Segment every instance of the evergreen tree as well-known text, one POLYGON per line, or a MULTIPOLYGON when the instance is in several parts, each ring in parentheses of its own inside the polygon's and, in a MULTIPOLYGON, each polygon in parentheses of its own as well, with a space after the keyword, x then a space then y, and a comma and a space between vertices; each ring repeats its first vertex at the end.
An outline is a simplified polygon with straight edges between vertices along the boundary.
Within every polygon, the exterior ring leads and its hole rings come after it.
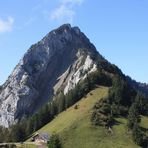
POLYGON ((34 125, 34 122, 33 117, 30 117, 27 122, 26 132, 28 136, 29 135, 33 132, 34 132, 34 127, 33 129, 34 125))
POLYGON ((142 145, 143 141, 143 135, 137 123, 138 122, 135 122, 133 128, 132 133, 132 137, 134 142, 139 145, 142 145))
POLYGON ((57 105, 58 103, 58 113, 59 113, 65 110, 65 96, 63 92, 62 91, 59 95, 57 101, 58 99, 57 105))
POLYGON ((0 143, 4 142, 5 138, 4 140, 4 136, 5 128, 1 126, 0 126, 0 143))
POLYGON ((121 106, 125 106, 127 107, 131 105, 131 95, 130 88, 125 80, 119 76, 114 76, 113 81, 113 85, 109 92, 109 102, 110 104, 115 103, 118 107, 121 106))
POLYGON ((139 92, 137 92, 137 94, 135 98, 135 102, 137 105, 140 113, 146 115, 148 115, 148 98, 146 98, 146 97, 143 93, 139 92))
POLYGON ((49 104, 46 104, 44 108, 44 122, 43 120, 44 124, 47 124, 51 119, 50 108, 49 104))
POLYGON ((3 142, 11 142, 12 141, 10 133, 10 129, 8 128, 4 128, 3 137, 4 141, 3 139, 3 142))
POLYGON ((57 109, 56 101, 54 99, 50 104, 50 111, 51 119, 55 118, 54 117, 57 113, 58 112, 57 109))
POLYGON ((48 123, 49 119, 50 119, 50 115, 49 108, 48 104, 47 104, 41 108, 38 113, 39 115, 38 114, 39 118, 38 121, 39 123, 39 127, 41 127, 47 123, 48 123))
POLYGON ((124 85, 122 79, 118 76, 116 76, 113 81, 113 85, 114 95, 114 100, 119 106, 123 98, 123 90, 124 86, 122 85, 124 85))
POLYGON ((17 124, 11 126, 11 138, 13 142, 17 142, 22 141, 24 140, 26 136, 25 131, 25 126, 24 128, 21 124, 17 123, 17 124))
POLYGON ((70 90, 68 94, 66 96, 66 103, 65 104, 66 108, 67 108, 72 105, 73 105, 74 99, 72 98, 74 98, 72 90, 70 90))
POLYGON ((41 117, 40 119, 41 115, 40 117, 38 113, 36 113, 36 114, 32 116, 33 123, 33 127, 32 127, 34 132, 41 127, 42 123, 41 122, 41 117))
POLYGON ((133 129, 134 123, 139 123, 141 119, 140 118, 140 117, 137 105, 135 104, 137 103, 133 103, 129 110, 128 121, 128 127, 131 129, 133 129))

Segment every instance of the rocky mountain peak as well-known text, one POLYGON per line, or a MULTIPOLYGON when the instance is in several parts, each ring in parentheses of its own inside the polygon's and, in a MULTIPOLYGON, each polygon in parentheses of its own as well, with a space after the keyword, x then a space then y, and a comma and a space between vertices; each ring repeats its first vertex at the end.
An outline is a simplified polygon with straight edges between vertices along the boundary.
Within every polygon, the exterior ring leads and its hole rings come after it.
POLYGON ((13 71, 5 83, 2 87, 0 93, 0 124, 4 126, 8 126, 12 124, 16 121, 21 118, 25 115, 29 115, 33 113, 38 110, 41 106, 50 100, 56 94, 58 90, 62 88, 63 92, 66 93, 70 90, 73 89, 78 82, 86 77, 86 74, 96 70, 96 66, 95 62, 90 55, 96 55, 100 58, 103 58, 96 50, 94 46, 90 42, 88 38, 82 33, 78 27, 73 27, 69 24, 64 24, 58 28, 53 30, 46 35, 42 40, 35 44, 30 47, 13 71))
POLYGON ((80 31, 79 27, 71 27, 71 25, 69 24, 63 24, 63 25, 56 29, 50 32, 59 33, 60 34, 61 33, 65 33, 73 31, 74 32, 78 35, 82 32, 80 31))

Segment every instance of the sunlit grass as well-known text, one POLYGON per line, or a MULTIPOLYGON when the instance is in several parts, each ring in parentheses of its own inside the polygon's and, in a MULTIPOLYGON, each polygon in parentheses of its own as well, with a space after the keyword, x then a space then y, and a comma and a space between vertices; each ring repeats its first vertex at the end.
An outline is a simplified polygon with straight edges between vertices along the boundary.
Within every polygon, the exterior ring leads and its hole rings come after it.
MULTIPOLYGON (((90 118, 91 110, 96 101, 102 98, 103 97, 107 96, 108 92, 108 88, 104 87, 99 87, 89 93, 86 97, 81 99, 80 101, 76 103, 78 105, 78 109, 74 109, 74 105, 65 111, 60 114, 52 121, 39 130, 38 132, 46 132, 50 134, 54 132, 58 133, 60 135, 62 143, 64 148, 136 148, 140 147, 133 143, 133 142, 130 136, 127 131, 127 119, 123 118, 119 118, 115 119, 120 123, 113 126, 113 134, 109 134, 105 128, 103 127, 98 126, 96 127, 92 126, 90 122, 90 118)), ((148 124, 148 118, 146 117, 142 117, 142 121, 141 126, 145 127, 146 128, 148 124)))

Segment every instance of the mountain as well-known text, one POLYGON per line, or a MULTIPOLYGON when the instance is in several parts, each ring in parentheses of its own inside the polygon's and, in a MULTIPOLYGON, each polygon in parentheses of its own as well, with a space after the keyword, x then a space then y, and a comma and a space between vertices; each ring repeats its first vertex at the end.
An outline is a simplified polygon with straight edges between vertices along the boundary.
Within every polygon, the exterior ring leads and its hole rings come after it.
POLYGON ((94 55, 100 60, 104 60, 102 56, 97 52, 93 44, 91 44, 88 38, 82 33, 78 27, 72 27, 68 24, 66 24, 52 31, 48 34, 40 41, 30 47, 30 48, 15 68, 12 73, 8 78, 6 82, 2 85, 0 93, 0 124, 7 127, 22 117, 30 115, 40 108, 40 107, 51 99, 61 88, 65 95, 69 90, 73 89, 78 82, 86 77, 88 73, 90 73, 96 70, 96 63, 94 59, 94 55))
MULTIPOLYGON (((136 82, 134 82, 124 75, 118 67, 110 63, 97 51, 95 47, 78 27, 73 27, 69 24, 64 24, 58 28, 48 33, 42 40, 35 44, 30 47, 18 64, 14 69, 12 73, 4 84, 0 88, 0 125, 7 127, 12 124, 16 122, 24 117, 29 116, 33 114, 39 110, 43 105, 50 101, 61 92, 67 94, 71 90, 75 88, 77 84, 86 78, 89 74, 94 72, 99 69, 107 76, 111 78, 115 75, 119 75, 126 81, 134 88, 139 90, 139 84, 136 82)), ((141 90, 145 92, 148 92, 147 88, 141 90)), ((105 81, 105 78, 102 78, 101 81, 105 81)))

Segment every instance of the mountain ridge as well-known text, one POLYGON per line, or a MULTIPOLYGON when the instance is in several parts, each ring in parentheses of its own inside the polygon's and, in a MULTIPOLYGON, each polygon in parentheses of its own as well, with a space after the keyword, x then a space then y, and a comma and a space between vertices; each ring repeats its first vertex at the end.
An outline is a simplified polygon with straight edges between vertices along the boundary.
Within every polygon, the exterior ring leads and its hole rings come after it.
MULTIPOLYGON (((42 40, 35 44, 30 47, 25 54, 6 81, 1 88, 0 95, 0 118, 1 122, 0 125, 8 127, 10 125, 16 122, 25 116, 29 116, 36 112, 40 108, 54 97, 58 92, 63 91, 65 95, 66 93, 71 90, 82 80, 86 78, 88 74, 97 70, 98 66, 102 70, 108 75, 118 74, 130 83, 133 88, 133 82, 132 84, 129 78, 128 80, 126 77, 118 67, 110 63, 97 51, 95 47, 78 27, 73 27, 69 24, 64 24, 58 28, 53 30, 46 35, 42 40)), ((139 87, 135 87, 135 89, 139 89, 139 87)), ((147 89, 145 89, 145 92, 148 92, 147 89)), ((136 81, 134 84, 137 84, 136 81)))
POLYGON ((76 84, 82 79, 86 78, 86 73, 90 71, 94 71, 96 66, 95 61, 92 60, 91 55, 97 55, 100 59, 104 58, 96 51, 95 47, 89 40, 80 30, 78 27, 72 27, 68 24, 65 24, 54 30, 48 33, 42 40, 35 44, 31 46, 24 56, 17 65, 14 69, 12 73, 2 87, 2 90, 0 94, 0 111, 1 125, 8 126, 18 119, 25 115, 29 115, 31 114, 52 98, 52 97, 60 87, 64 87, 64 93, 67 93, 70 89, 74 88, 76 84), (62 75, 68 71, 68 75, 62 75))

